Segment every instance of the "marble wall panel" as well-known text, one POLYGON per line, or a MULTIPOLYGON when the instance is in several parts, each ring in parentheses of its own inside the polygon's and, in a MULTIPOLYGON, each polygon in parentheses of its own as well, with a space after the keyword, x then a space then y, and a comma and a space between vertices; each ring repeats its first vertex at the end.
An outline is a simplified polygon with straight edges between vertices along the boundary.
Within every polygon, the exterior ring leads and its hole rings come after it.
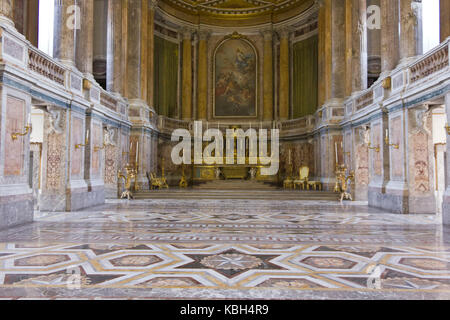
MULTIPOLYGON (((373 162, 373 172, 375 176, 382 176, 382 171, 383 163, 381 155, 381 149, 379 153, 374 150, 372 150, 373 162)), ((382 129, 381 124, 378 123, 373 126, 372 131, 372 137, 371 144, 372 142, 372 147, 382 147, 381 131, 382 129)))
POLYGON ((356 148, 356 160, 355 181, 356 185, 368 186, 369 182, 369 151, 367 145, 363 144, 359 144, 356 148))
POLYGON ((4 176, 21 176, 23 172, 24 162, 24 149, 25 137, 19 136, 17 140, 13 141, 10 134, 17 132, 23 132, 25 124, 25 111, 26 103, 24 100, 11 96, 7 96, 7 103, 5 123, 6 130, 5 145, 4 176))
POLYGON ((75 144, 83 144, 85 143, 84 139, 85 135, 83 131, 83 120, 74 116, 72 119, 72 136, 71 141, 73 141, 73 152, 71 158, 71 176, 79 176, 81 173, 82 164, 83 148, 75 149, 75 144))
MULTIPOLYGON (((399 149, 390 148, 391 154, 392 178, 402 179, 403 175, 403 165, 404 167, 402 152, 402 147, 401 144, 399 149)), ((390 129, 391 133, 390 136, 391 143, 399 143, 402 138, 402 116, 397 116, 390 120, 390 129)))
MULTIPOLYGON (((101 125, 99 124, 93 124, 92 135, 92 143, 93 147, 100 147, 103 145, 103 130, 101 125)), ((95 152, 94 148, 92 150, 92 167, 91 165, 92 174, 97 176, 100 172, 100 158, 101 156, 100 151, 95 152)))

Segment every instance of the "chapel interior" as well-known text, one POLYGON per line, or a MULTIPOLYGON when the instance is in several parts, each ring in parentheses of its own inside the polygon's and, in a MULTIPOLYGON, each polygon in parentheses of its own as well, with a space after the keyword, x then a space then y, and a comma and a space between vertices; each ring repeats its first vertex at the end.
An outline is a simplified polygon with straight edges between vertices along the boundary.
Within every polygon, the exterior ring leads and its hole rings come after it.
MULTIPOLYGON (((426 289, 422 277, 450 295, 449 269, 450 183, 449 137, 450 107, 450 0, 49 0, 0 0, 0 297, 5 286, 31 285, 33 277, 48 275, 39 268, 66 261, 55 253, 45 253, 53 258, 25 277, 7 266, 36 266, 31 258, 11 259, 19 243, 61 243, 72 234, 80 233, 68 242, 79 242, 79 251, 84 237, 94 251, 95 236, 104 237, 112 230, 120 235, 140 229, 135 223, 154 223, 155 233, 164 231, 173 252, 185 247, 172 245, 171 223, 192 223, 215 224, 227 222, 241 224, 205 242, 224 241, 231 245, 245 235, 255 251, 229 248, 222 255, 248 254, 246 270, 262 268, 256 259, 270 259, 248 253, 267 250, 271 240, 289 244, 289 238, 306 234, 289 228, 302 228, 306 220, 284 221, 281 214, 316 213, 317 224, 338 228, 336 235, 349 234, 349 247, 359 235, 372 245, 379 243, 380 248, 367 251, 378 255, 388 244, 399 246, 389 251, 395 257, 400 247, 428 243, 437 252, 448 250, 442 257, 420 251, 427 263, 421 264, 409 256, 396 259, 400 269, 412 267, 443 271, 439 280, 420 274, 416 290, 426 289), (171 138, 175 129, 183 129, 194 136, 195 125, 202 121, 201 135, 208 129, 231 130, 267 129, 269 154, 274 131, 279 132, 279 169, 275 175, 262 175, 263 164, 258 160, 252 163, 248 139, 244 139, 244 163, 202 163, 174 164, 171 151, 180 142, 171 138), (251 240, 253 223, 278 225, 273 239, 251 240), (157 216, 145 215, 145 209, 158 211, 157 216), (101 221, 112 223, 110 228, 95 225, 101 221), (209 218, 193 218, 205 210, 209 218), (164 209, 174 215, 172 220, 164 216, 164 209), (86 223, 82 233, 76 223, 86 223), (276 213, 269 221, 261 218, 276 213)), ((263 285, 313 289, 322 286, 339 287, 333 279, 276 280, 265 274, 263 285)), ((309 241, 338 245, 332 235, 308 222, 309 241)), ((206 257, 202 263, 227 278, 226 286, 237 286, 239 275, 222 272, 206 257)), ((176 278, 182 286, 213 285, 200 276, 176 278)), ((196 226, 187 226, 176 233, 176 237, 197 232, 193 242, 209 236, 196 226)), ((127 266, 125 260, 116 258, 100 264, 105 269, 127 266)), ((156 254, 135 268, 162 263, 164 252, 156 254)), ((396 276, 383 269, 387 284, 400 289, 396 276)), ((319 256, 297 262, 323 269, 319 256)), ((338 257, 343 269, 361 265, 338 257)), ((358 283, 347 278, 340 283, 356 290, 358 283)), ((161 283, 162 275, 145 282, 149 286, 161 283)), ((137 242, 141 233, 135 231, 127 240, 137 242)), ((97 278, 92 277, 82 285, 94 285, 97 278)), ((206 249, 198 245, 188 248, 193 252, 206 249)), ((231 152, 237 159, 237 139, 231 152)), ((260 286, 249 278, 245 286, 260 286)), ((290 250, 274 243, 273 250, 290 250)), ((276 270, 291 270, 278 264, 276 270)), ((202 149, 210 143, 203 140, 202 149)), ((219 148, 227 149, 227 141, 219 148)))

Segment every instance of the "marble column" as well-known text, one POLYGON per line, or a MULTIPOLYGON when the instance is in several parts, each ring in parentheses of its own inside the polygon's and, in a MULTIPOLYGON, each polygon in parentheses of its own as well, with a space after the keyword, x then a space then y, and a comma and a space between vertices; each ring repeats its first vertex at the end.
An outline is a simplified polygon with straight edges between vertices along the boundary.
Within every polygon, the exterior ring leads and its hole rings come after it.
POLYGON ((39 1, 26 1, 26 7, 27 15, 26 13, 27 18, 25 34, 26 38, 30 41, 33 46, 38 47, 38 37, 39 15, 39 1))
POLYGON ((198 65, 197 88, 197 118, 200 120, 206 120, 207 118, 207 71, 208 67, 207 48, 207 41, 210 33, 207 31, 199 31, 198 52, 198 65))
POLYGON ((183 54, 182 67, 183 65, 182 74, 182 120, 192 120, 192 46, 191 42, 192 36, 192 31, 188 29, 184 29, 182 34, 183 36, 183 54))
MULTIPOLYGON (((446 184, 446 188, 443 199, 443 208, 442 206, 443 221, 444 225, 450 226, 450 155, 450 135, 448 131, 446 131, 447 136, 446 147, 447 148, 446 153, 447 154, 446 159, 446 177, 445 182, 446 184)), ((447 123, 450 123, 450 92, 448 92, 445 97, 445 107, 447 118, 447 123)))
POLYGON ((440 39, 442 43, 446 38, 450 36, 450 18, 449 20, 450 14, 450 1, 446 0, 440 0, 440 39))
POLYGON ((289 34, 290 34, 288 29, 283 29, 278 32, 280 39, 280 60, 279 64, 280 74, 279 102, 279 112, 281 120, 286 120, 290 117, 289 106, 289 100, 290 94, 289 85, 290 87, 289 80, 290 76, 289 75, 289 34))
POLYGON ((326 95, 326 78, 325 71, 326 73, 325 53, 326 31, 326 10, 324 1, 321 1, 319 6, 318 29, 318 74, 318 102, 319 108, 324 104, 327 98, 326 95))
POLYGON ((381 11, 380 10, 380 0, 367 0, 367 5, 368 9, 367 12, 370 26, 368 22, 367 37, 368 65, 368 76, 369 80, 368 87, 378 78, 381 72, 381 29, 379 26, 381 26, 380 16, 378 15, 381 11))
POLYGON ((61 0, 56 2, 55 8, 54 31, 54 58, 58 59, 60 62, 69 66, 75 66, 75 49, 76 45, 75 40, 75 32, 78 26, 76 17, 77 13, 75 8, 76 0, 61 0), (66 13, 71 11, 71 14, 66 13))
POLYGON ((128 22, 127 27, 127 46, 126 89, 126 96, 130 99, 141 99, 141 66, 141 27, 141 1, 137 0, 130 0, 127 4, 127 18, 128 22))
POLYGON ((331 10, 331 56, 331 84, 330 99, 342 99, 345 95, 345 41, 346 37, 345 26, 345 0, 333 0, 331 10))
POLYGON ((271 121, 274 119, 273 104, 273 80, 274 76, 273 69, 273 30, 263 30, 264 44, 264 55, 263 78, 263 121, 271 121))
POLYGON ((140 96, 143 101, 147 102, 147 92, 148 86, 147 88, 148 58, 148 42, 147 44, 148 38, 148 0, 141 0, 141 18, 140 25, 141 23, 140 44, 141 42, 140 51, 141 49, 140 58, 140 66, 141 64, 140 73, 140 79, 141 83, 140 90, 141 88, 140 96))
POLYGON ((381 73, 381 77, 387 76, 391 70, 395 68, 399 60, 399 0, 381 0, 381 73))
POLYGON ((122 45, 123 40, 122 37, 122 1, 108 1, 108 28, 107 51, 107 81, 106 85, 108 91, 123 94, 123 85, 122 62, 123 64, 122 45))
POLYGON ((400 42, 400 46, 399 50, 400 56, 400 63, 408 63, 410 60, 418 55, 422 54, 422 6, 421 2, 413 0, 400 0, 400 32, 399 36, 400 42))
POLYGON ((10 26, 14 26, 13 17, 13 0, 1 0, 0 3, 0 22, 3 22, 10 25, 10 26))
POLYGON ((154 108, 154 22, 155 10, 157 6, 157 0, 149 0, 148 7, 148 52, 147 57, 148 55, 147 79, 147 99, 148 105, 152 108, 154 108))
POLYGON ((367 35, 366 12, 366 0, 346 0, 346 92, 345 96, 349 96, 353 93, 363 90, 367 88, 367 35))
POLYGON ((92 73, 93 71, 93 54, 94 32, 94 0, 78 0, 76 4, 80 6, 80 28, 76 32, 76 64, 77 68, 89 78, 92 79, 93 77, 92 73))
POLYGON ((108 19, 108 0, 94 0, 94 31, 93 58, 93 74, 95 79, 102 87, 106 88, 107 59, 108 19))

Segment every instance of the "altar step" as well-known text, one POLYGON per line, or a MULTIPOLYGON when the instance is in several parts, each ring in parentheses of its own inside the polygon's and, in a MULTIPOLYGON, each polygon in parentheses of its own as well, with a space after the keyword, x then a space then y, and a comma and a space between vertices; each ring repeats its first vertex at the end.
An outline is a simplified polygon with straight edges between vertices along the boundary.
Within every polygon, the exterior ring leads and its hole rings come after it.
POLYGON ((260 181, 252 180, 217 180, 213 181, 210 181, 196 184, 191 188, 199 190, 275 190, 278 188, 269 183, 265 183, 260 181))
POLYGON ((321 200, 330 201, 337 201, 339 196, 338 194, 332 192, 320 191, 298 191, 277 189, 269 190, 215 190, 193 189, 175 189, 154 190, 142 191, 135 193, 135 199, 192 199, 196 200, 215 199, 244 199, 279 200, 313 200, 317 201, 321 200))

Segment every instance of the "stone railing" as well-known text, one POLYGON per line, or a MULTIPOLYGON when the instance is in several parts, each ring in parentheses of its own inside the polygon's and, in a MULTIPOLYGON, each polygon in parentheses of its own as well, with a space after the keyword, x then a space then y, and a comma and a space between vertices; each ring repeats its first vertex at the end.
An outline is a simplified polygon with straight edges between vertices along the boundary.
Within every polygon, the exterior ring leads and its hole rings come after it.
POLYGON ((410 66, 410 84, 414 83, 431 75, 449 66, 449 48, 450 38, 434 49, 422 57, 421 57, 410 66))
POLYGON ((102 89, 100 96, 100 104, 115 112, 117 112, 117 101, 112 95, 107 92, 103 90, 102 89))
POLYGON ((65 86, 65 69, 60 66, 44 55, 44 54, 33 48, 29 48, 28 53, 29 57, 28 62, 28 67, 31 71, 35 72, 48 79, 60 85, 65 86))
POLYGON ((315 117, 312 115, 308 116, 306 116, 301 118, 290 120, 283 121, 279 122, 279 123, 278 127, 283 135, 290 134, 288 135, 297 134, 302 134, 307 132, 308 131, 312 131, 315 125, 315 117))
POLYGON ((170 133, 174 130, 179 129, 185 129, 189 131, 191 128, 191 122, 177 119, 170 118, 163 116, 159 116, 158 119, 158 129, 166 133, 170 133))
POLYGON ((356 96, 355 103, 355 110, 356 112, 361 110, 370 105, 373 103, 373 93, 371 89, 366 92, 363 93, 357 97, 356 96))

